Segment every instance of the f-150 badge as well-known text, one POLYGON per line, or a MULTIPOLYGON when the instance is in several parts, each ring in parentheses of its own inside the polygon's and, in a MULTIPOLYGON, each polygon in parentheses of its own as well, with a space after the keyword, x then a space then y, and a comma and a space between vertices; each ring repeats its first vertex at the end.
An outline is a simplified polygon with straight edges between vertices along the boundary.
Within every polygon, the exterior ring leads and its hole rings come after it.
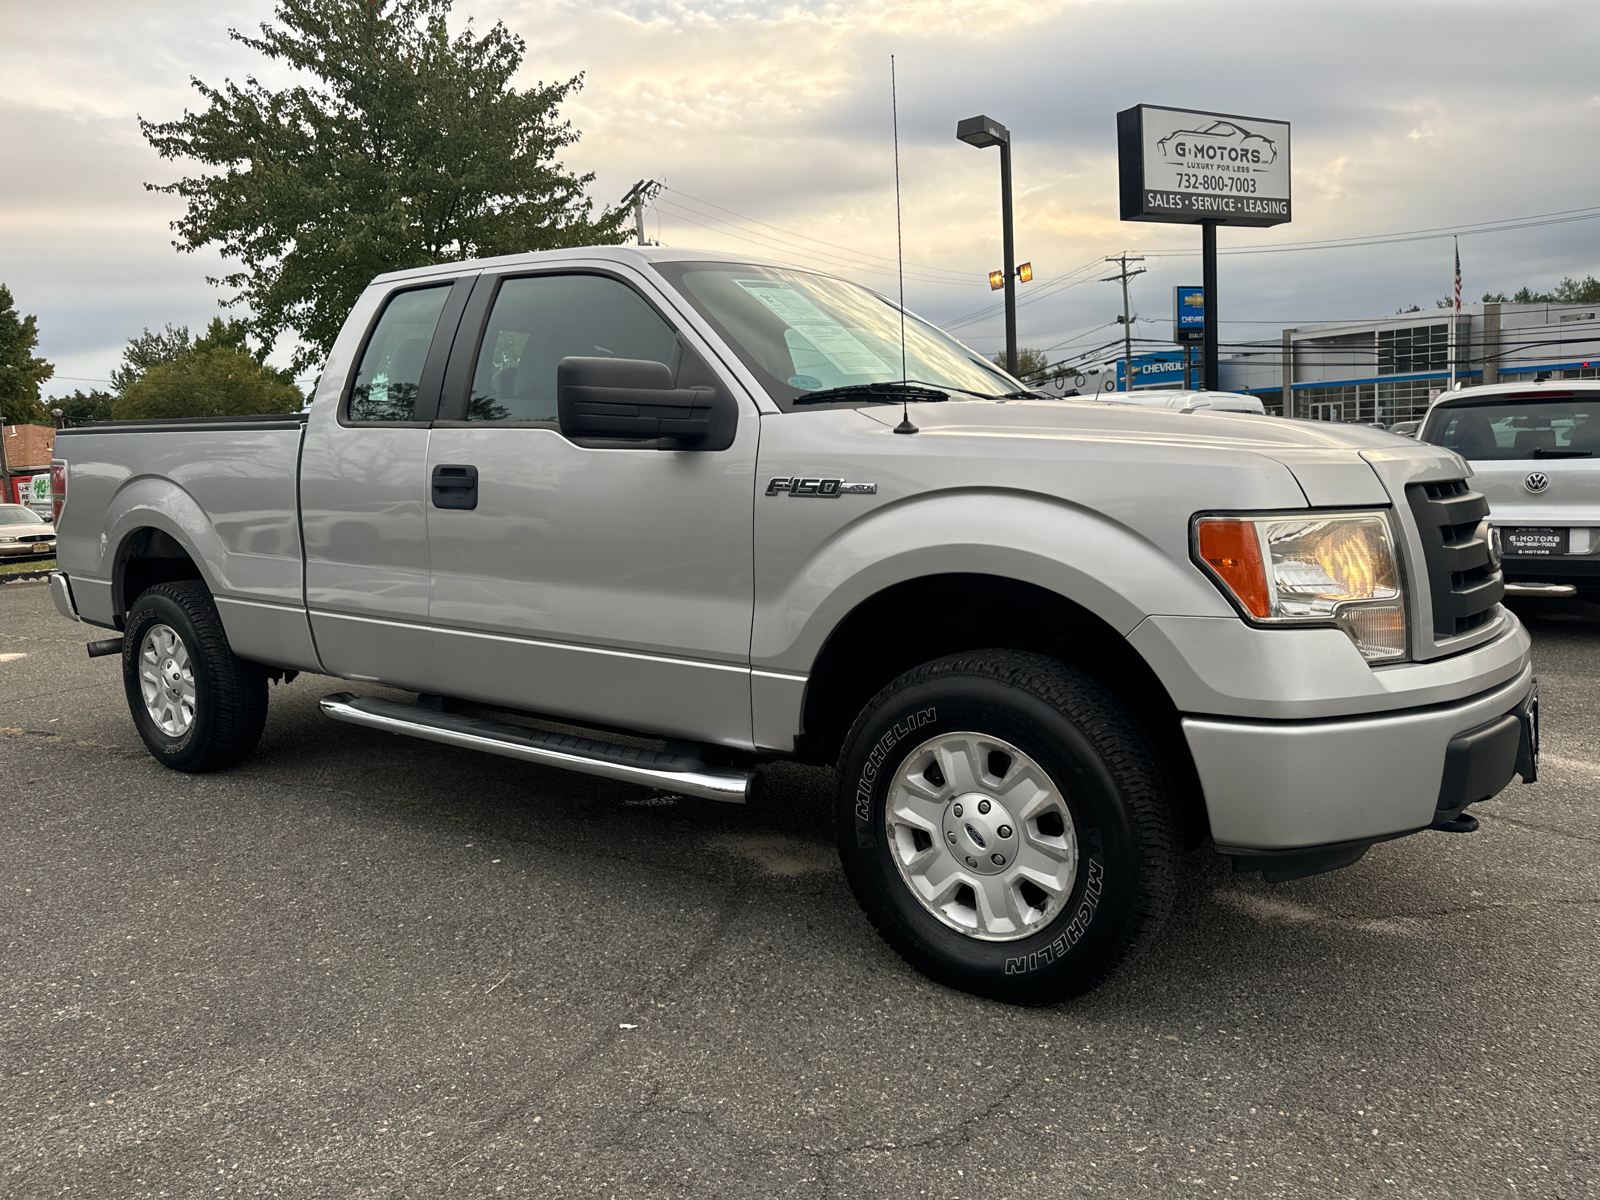
POLYGON ((878 486, 874 483, 853 483, 837 478, 801 477, 774 477, 768 483, 765 494, 772 497, 781 494, 797 497, 811 497, 834 498, 848 494, 875 494, 878 486))

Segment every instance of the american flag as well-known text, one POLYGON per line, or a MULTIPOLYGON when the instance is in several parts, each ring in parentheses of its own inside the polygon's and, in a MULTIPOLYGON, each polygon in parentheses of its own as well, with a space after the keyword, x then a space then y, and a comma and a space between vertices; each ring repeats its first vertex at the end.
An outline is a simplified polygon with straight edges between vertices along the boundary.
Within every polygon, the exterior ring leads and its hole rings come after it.
POLYGON ((1455 312, 1459 315, 1461 304, 1461 270, 1458 239, 1453 239, 1455 246, 1455 273, 1454 306, 1455 312))

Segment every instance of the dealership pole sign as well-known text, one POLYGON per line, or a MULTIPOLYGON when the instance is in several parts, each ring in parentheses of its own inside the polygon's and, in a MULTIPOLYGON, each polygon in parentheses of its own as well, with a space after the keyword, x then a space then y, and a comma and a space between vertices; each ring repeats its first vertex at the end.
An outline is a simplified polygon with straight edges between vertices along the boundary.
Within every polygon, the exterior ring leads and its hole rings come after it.
POLYGON ((1178 285, 1173 288, 1174 313, 1173 322, 1173 341, 1181 344, 1202 342, 1204 333, 1204 288, 1199 286, 1178 285))
POLYGON ((1214 222, 1221 225, 1266 227, 1291 221, 1290 158, 1290 125, 1286 122, 1141 104, 1117 114, 1121 219, 1173 223, 1214 222))

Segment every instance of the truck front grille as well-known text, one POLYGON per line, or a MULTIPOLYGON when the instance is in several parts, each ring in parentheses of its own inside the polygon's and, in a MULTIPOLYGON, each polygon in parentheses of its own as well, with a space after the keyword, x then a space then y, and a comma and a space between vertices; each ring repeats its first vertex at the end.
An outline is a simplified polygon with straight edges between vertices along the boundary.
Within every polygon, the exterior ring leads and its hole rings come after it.
POLYGON ((1470 490, 1465 480, 1409 484, 1406 490, 1424 550, 1436 641, 1461 635, 1488 623, 1505 592, 1502 574, 1480 529, 1490 510, 1484 495, 1470 490))

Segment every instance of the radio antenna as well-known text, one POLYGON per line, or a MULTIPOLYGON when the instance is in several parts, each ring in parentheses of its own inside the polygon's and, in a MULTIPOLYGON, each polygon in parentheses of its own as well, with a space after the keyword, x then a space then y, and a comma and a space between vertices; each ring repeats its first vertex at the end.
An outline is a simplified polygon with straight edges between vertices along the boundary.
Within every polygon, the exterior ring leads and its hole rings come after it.
MULTIPOLYGON (((903 244, 901 216, 901 200, 898 149, 897 88, 895 69, 895 56, 891 54, 891 95, 897 238, 897 266, 899 289, 900 344, 902 365, 902 384, 907 382, 907 368, 904 299, 903 244)), ((902 421, 893 431, 898 434, 910 434, 918 432, 918 428, 909 421, 907 396, 902 393, 902 421)))

